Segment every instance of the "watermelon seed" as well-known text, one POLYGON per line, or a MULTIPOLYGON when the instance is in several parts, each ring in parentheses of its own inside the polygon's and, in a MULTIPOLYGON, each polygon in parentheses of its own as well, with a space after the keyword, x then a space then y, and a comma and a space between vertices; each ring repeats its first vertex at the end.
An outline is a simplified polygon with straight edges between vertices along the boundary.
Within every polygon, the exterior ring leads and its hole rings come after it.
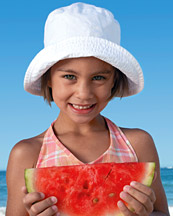
POLYGON ((115 196, 115 193, 111 193, 110 192, 109 197, 111 197, 115 196))
POLYGON ((99 199, 98 198, 94 198, 93 201, 93 203, 98 203, 99 199))

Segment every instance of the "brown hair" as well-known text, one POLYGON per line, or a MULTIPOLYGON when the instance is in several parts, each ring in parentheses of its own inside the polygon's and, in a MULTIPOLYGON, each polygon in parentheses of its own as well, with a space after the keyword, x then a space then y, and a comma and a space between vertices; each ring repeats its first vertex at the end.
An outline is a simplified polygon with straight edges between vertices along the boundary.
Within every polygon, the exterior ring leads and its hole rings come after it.
POLYGON ((48 81, 50 80, 50 68, 47 72, 42 75, 41 80, 41 93, 45 101, 51 106, 51 102, 53 101, 52 92, 52 87, 51 89, 48 85, 48 81))
MULTIPOLYGON (((109 99, 110 100, 115 97, 117 96, 121 98, 125 95, 124 94, 128 92, 129 88, 128 79, 126 75, 119 70, 120 69, 115 68, 114 79, 114 85, 112 89, 111 96, 109 99)), ((53 101, 52 93, 52 89, 47 85, 49 79, 50 81, 50 68, 41 78, 41 92, 43 96, 45 101, 51 106, 51 102, 53 101)))
POLYGON ((121 98, 127 93, 128 93, 129 89, 129 85, 127 76, 118 69, 114 67, 115 70, 114 75, 114 85, 112 89, 110 100, 115 97, 117 97, 117 96, 121 98))

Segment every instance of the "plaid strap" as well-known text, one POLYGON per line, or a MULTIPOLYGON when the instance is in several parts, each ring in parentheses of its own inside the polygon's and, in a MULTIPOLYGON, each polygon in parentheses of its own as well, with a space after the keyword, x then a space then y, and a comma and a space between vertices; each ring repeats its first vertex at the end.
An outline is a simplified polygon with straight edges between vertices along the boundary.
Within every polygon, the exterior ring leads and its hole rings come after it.
MULTIPOLYGON (((74 156, 60 141, 55 135, 53 129, 52 125, 53 127, 54 122, 53 122, 47 131, 43 140, 43 144, 39 155, 36 167, 38 168, 43 167, 60 166, 79 165, 84 164, 84 163, 74 156)), ((122 132, 119 127, 116 126, 113 122, 106 118, 105 118, 110 134, 110 145, 108 149, 98 158, 94 161, 90 162, 90 164, 100 163, 111 162, 121 163, 126 162, 137 162, 138 160, 135 152, 130 143, 122 132)))

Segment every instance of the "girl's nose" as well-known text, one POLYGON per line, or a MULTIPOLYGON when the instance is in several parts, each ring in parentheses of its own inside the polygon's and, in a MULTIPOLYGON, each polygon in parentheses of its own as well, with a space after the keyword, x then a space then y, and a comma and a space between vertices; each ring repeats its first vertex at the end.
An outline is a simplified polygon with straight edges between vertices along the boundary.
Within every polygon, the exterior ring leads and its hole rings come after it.
POLYGON ((83 100, 87 100, 92 98, 93 96, 92 92, 92 88, 90 84, 87 82, 81 82, 75 87, 77 87, 76 90, 76 95, 79 99, 83 100))

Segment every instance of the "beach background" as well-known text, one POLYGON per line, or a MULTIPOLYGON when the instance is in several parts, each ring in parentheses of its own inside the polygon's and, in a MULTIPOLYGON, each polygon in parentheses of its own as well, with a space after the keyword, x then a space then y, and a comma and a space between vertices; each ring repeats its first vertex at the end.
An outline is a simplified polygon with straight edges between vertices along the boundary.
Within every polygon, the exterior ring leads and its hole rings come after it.
MULTIPOLYGON (((172 216, 173 216, 173 147, 172 130, 173 132, 173 87, 172 83, 173 77, 173 27, 173 0, 141 0, 143 1, 135 0, 131 1, 127 0, 80 0, 83 2, 106 8, 111 11, 119 22, 121 27, 121 45, 133 54, 139 62, 144 72, 144 90, 140 93, 131 97, 120 99, 116 98, 110 102, 102 113, 105 116, 121 127, 138 128, 145 130, 151 134, 156 145, 160 161, 162 178, 172 216)), ((1 139, 0 150, 0 170, 5 170, 0 172, 0 216, 4 215, 7 196, 5 178, 5 171, 7 166, 9 154, 15 143, 23 139, 38 135, 48 128, 51 123, 55 120, 59 112, 58 108, 53 103, 51 108, 45 103, 42 97, 34 96, 24 91, 23 86, 23 81, 26 69, 33 58, 43 47, 43 38, 45 21, 49 13, 53 10, 59 7, 65 6, 78 1, 72 0, 53 0, 49 1, 35 0, 26 1, 20 0, 7 0, 0 3, 0 76, 1 83, 0 88, 1 103, 0 110, 0 135, 1 139)))
MULTIPOLYGON (((173 167, 168 167, 166 168, 161 168, 161 175, 162 181, 167 197, 170 213, 171 216, 173 216, 173 167)), ((0 216, 5 216, 5 209, 7 197, 6 176, 5 178, 6 172, 4 171, 0 171, 0 216)))

